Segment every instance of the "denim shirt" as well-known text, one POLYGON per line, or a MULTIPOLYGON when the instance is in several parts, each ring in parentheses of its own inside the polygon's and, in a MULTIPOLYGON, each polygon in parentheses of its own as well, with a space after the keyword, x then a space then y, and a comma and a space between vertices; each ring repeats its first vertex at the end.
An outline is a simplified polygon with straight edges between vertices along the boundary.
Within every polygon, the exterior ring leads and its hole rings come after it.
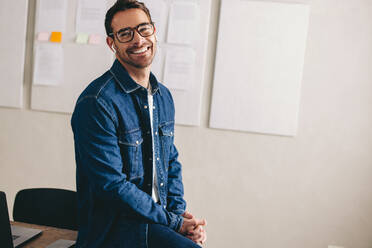
POLYGON ((152 136, 147 94, 147 90, 135 82, 117 59, 110 70, 94 81, 85 89, 78 99, 72 116, 71 123, 74 135, 76 163, 76 172, 78 203, 78 219, 79 229, 76 247, 134 247, 143 248, 147 247, 147 223, 156 223, 165 225, 177 231, 182 227, 183 219, 182 214, 185 210, 186 204, 183 198, 183 186, 181 172, 181 165, 178 161, 178 153, 174 143, 174 105, 172 97, 168 89, 157 81, 154 75, 150 73, 150 81, 153 97, 153 139, 152 136), (151 197, 153 180, 153 156, 156 160, 156 170, 159 198, 159 202, 155 203, 151 197))

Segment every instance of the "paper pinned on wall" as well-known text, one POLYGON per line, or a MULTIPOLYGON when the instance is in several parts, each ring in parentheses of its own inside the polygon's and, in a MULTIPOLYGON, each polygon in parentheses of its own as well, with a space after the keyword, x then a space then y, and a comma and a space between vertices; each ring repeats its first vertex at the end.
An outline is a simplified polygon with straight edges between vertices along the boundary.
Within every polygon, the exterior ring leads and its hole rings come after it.
POLYGON ((168 27, 168 43, 187 44, 192 44, 198 39, 199 29, 198 23, 200 10, 198 5, 194 2, 174 2, 171 6, 170 13, 170 17, 168 27))
POLYGON ((167 4, 162 0, 143 0, 146 6, 150 11, 152 20, 155 24, 158 41, 162 42, 165 41, 166 26, 167 10, 167 4))
POLYGON ((35 50, 34 68, 33 85, 39 85, 54 86, 60 84, 63 80, 64 63, 63 50, 61 45, 57 44, 37 44, 35 50))
POLYGON ((153 62, 151 66, 151 72, 154 74, 158 81, 162 82, 163 80, 163 59, 164 61, 163 49, 158 45, 155 57, 154 56, 153 62))
POLYGON ((105 14, 107 6, 106 5, 106 1, 98 0, 79 0, 78 3, 76 21, 76 33, 101 34, 105 34, 104 25, 105 14))
POLYGON ((237 4, 231 4, 231 0, 222 0, 219 29, 213 89, 213 95, 210 120, 210 127, 259 133, 289 136, 295 136, 297 132, 301 97, 301 86, 302 82, 309 22, 310 8, 308 4, 261 1, 236 1, 237 4), (234 23, 244 23, 244 30, 238 25, 230 25, 234 23), (226 92, 233 92, 233 94, 226 94, 226 92))
POLYGON ((172 48, 167 51, 165 66, 164 77, 164 82, 170 89, 184 90, 186 91, 190 89, 194 80, 194 75, 196 60, 196 54, 194 49, 190 48, 172 48))
POLYGON ((38 6, 37 11, 37 17, 36 32, 51 32, 57 30, 62 31, 60 32, 65 32, 66 28, 67 5, 69 1, 63 0, 38 0, 37 5, 38 6))

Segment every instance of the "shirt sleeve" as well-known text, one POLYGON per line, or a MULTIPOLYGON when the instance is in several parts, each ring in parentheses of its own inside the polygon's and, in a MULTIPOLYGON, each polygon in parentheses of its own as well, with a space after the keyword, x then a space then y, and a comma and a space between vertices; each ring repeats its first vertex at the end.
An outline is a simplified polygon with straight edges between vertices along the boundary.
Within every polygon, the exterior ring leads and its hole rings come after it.
POLYGON ((182 168, 180 163, 178 160, 178 152, 174 144, 172 144, 170 152, 170 156, 168 174, 168 188, 167 205, 167 209, 172 212, 178 215, 182 215, 185 211, 186 207, 186 202, 184 199, 184 189, 182 179, 182 168))
POLYGON ((172 229, 178 231, 182 225, 183 218, 177 214, 163 208, 152 200, 151 196, 141 190, 134 184, 127 180, 127 176, 123 171, 123 163, 118 142, 118 137, 115 122, 117 121, 104 100, 94 97, 87 97, 77 103, 71 122, 74 134, 78 176, 83 176, 88 179, 90 191, 94 192, 95 196, 107 201, 111 201, 120 206, 125 212, 128 208, 141 216, 146 220, 152 223, 158 223, 168 226, 172 229))

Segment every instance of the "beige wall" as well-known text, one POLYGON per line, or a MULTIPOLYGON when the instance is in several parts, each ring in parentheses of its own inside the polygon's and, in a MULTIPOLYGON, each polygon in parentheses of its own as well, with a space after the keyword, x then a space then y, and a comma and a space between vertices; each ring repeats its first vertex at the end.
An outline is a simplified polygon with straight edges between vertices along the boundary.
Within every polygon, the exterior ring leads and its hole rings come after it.
MULTIPOLYGON (((219 0, 213 0, 212 9, 207 72, 205 82, 203 100, 202 123, 200 127, 176 126, 176 141, 184 167, 184 180, 189 209, 196 215, 206 217, 209 223, 207 227, 209 238, 207 247, 298 248, 323 248, 329 245, 338 245, 350 248, 372 248, 372 45, 372 0, 308 0, 312 8, 301 101, 298 134, 293 138, 209 129, 208 125, 218 21, 219 0)), ((75 171, 72 134, 69 123, 71 115, 38 112, 30 110, 31 52, 34 13, 34 1, 30 1, 29 32, 27 46, 25 81, 25 105, 23 110, 0 108, 0 188, 7 193, 10 208, 12 208, 15 193, 22 188, 33 187, 58 187, 75 189, 75 171)))

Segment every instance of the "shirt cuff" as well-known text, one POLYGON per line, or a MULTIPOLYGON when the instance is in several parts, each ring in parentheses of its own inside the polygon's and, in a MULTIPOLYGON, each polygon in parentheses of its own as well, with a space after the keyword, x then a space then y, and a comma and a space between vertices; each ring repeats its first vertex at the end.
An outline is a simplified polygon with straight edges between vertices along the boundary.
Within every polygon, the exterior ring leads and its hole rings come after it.
POLYGON ((168 212, 170 221, 169 222, 169 227, 177 232, 181 229, 183 222, 183 217, 171 212, 168 212))

